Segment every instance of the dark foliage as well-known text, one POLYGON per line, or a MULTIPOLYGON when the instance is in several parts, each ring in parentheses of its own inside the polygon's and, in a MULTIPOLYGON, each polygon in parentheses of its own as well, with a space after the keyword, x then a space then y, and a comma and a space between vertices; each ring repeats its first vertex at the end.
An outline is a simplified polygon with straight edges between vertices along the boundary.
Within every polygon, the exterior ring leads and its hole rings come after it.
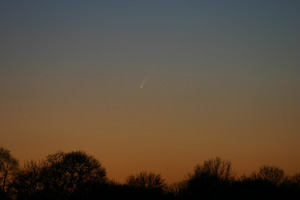
POLYGON ((0 195, 1 199, 8 199, 14 196, 15 194, 15 188, 14 190, 15 184, 15 179, 16 175, 18 172, 19 168, 18 161, 11 155, 10 151, 2 147, 0 147, 0 195))
POLYGON ((132 198, 137 199, 163 199, 164 193, 164 189, 166 189, 166 185, 160 174, 151 173, 145 172, 141 172, 140 174, 134 175, 129 176, 126 181, 128 188, 131 192, 132 198))
POLYGON ((183 194, 185 199, 197 199, 201 198, 210 199, 217 199, 227 197, 229 192, 231 184, 234 179, 234 174, 231 165, 230 161, 225 161, 217 157, 218 158, 207 160, 201 165, 197 165, 194 170, 194 173, 189 175, 187 180, 185 186, 183 194))
POLYGON ((57 199, 55 200, 64 199, 86 199, 88 195, 88 187, 86 186, 97 184, 102 184, 106 183, 106 171, 97 160, 81 151, 74 152, 66 153, 60 152, 47 156, 47 159, 38 165, 33 162, 27 163, 22 171, 18 175, 16 188, 18 191, 17 199, 57 199))
POLYGON ((189 174, 185 179, 177 183, 167 186, 160 174, 156 174, 151 172, 144 172, 134 175, 128 176, 125 184, 116 183, 107 179, 106 175, 106 171, 96 159, 82 151, 78 151, 66 153, 60 152, 50 155, 44 160, 38 163, 31 161, 27 162, 22 169, 19 169, 17 160, 13 158, 8 150, 0 147, 0 181, 1 185, 0 196, 0 200, 97 200, 101 199, 114 200, 114 199, 123 200, 141 199, 146 200, 183 200, 206 199, 244 199, 248 200, 265 199, 300 199, 300 173, 290 176, 286 176, 283 170, 275 166, 265 165, 259 168, 258 172, 254 172, 249 176, 243 176, 236 178, 230 161, 226 161, 219 158, 210 159, 205 161, 201 164, 195 166, 193 173, 189 174))

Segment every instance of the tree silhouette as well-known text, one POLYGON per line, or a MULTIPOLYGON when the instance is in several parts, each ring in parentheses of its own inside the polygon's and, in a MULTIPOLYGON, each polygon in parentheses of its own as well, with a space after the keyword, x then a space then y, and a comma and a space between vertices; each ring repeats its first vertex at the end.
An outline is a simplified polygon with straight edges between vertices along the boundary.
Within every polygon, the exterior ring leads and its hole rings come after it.
POLYGON ((127 178, 126 182, 129 187, 130 191, 130 199, 162 199, 163 195, 163 192, 166 187, 166 185, 160 174, 157 174, 150 172, 143 171, 136 175, 132 175, 127 178))
POLYGON ((234 171, 233 173, 231 162, 229 161, 222 160, 221 158, 217 157, 215 159, 211 159, 206 161, 204 161, 203 165, 197 165, 194 170, 194 176, 207 176, 212 178, 216 178, 223 181, 228 181, 232 180, 234 176, 234 171))
POLYGON ((217 156, 215 159, 211 159, 206 161, 201 165, 196 165, 194 169, 194 173, 189 175, 186 181, 186 192, 187 198, 195 199, 200 198, 210 198, 215 199, 225 195, 228 190, 227 190, 230 185, 231 181, 234 180, 234 173, 232 169, 231 162, 223 160, 217 156))
POLYGON ((223 160, 218 157, 204 161, 203 164, 195 166, 194 171, 183 180, 168 186, 165 183, 160 174, 145 171, 127 177, 125 185, 114 181, 107 179, 105 170, 96 159, 82 151, 75 151, 67 153, 59 152, 47 156, 46 159, 38 163, 34 161, 29 161, 25 163, 23 168, 19 170, 17 160, 11 156, 10 152, 4 148, 0 148, 0 200, 78 200, 117 199, 132 200, 130 199, 158 200, 162 199, 167 200, 222 199, 295 199, 300 199, 300 172, 292 176, 285 176, 284 171, 276 166, 266 165, 259 168, 258 172, 254 172, 249 176, 244 175, 237 179, 231 165, 230 161, 223 160))
POLYGON ((284 177, 285 175, 283 170, 275 166, 263 165, 265 166, 260 167, 258 174, 258 178, 263 179, 261 180, 267 181, 273 184, 278 185, 284 180, 284 177))
POLYGON ((54 191, 62 198, 67 198, 70 194, 75 192, 81 195, 85 195, 83 189, 85 184, 92 182, 95 183, 103 183, 107 181, 106 175, 106 171, 97 160, 92 157, 81 151, 72 151, 74 152, 67 153, 59 152, 55 154, 48 156, 46 160, 43 164, 42 173, 41 171, 43 183, 45 190, 54 191))
POLYGON ((0 195, 6 198, 12 197, 14 188, 15 182, 15 178, 19 168, 18 161, 11 155, 10 151, 2 147, 0 147, 0 187, 1 192, 0 195))
POLYGON ((259 168, 258 172, 254 172, 249 176, 242 176, 235 188, 236 193, 239 193, 240 195, 245 194, 248 199, 290 199, 292 193, 294 193, 289 187, 284 174, 283 170, 275 166, 268 165, 264 165, 259 168), (282 183, 285 181, 286 185, 283 187, 282 183))
POLYGON ((18 175, 18 183, 16 187, 18 191, 18 199, 87 199, 87 186, 106 183, 107 179, 105 170, 98 161, 94 158, 81 151, 74 151, 69 153, 58 152, 47 156, 46 160, 42 161, 39 165, 32 161, 27 163, 18 175))
POLYGON ((300 190, 300 173, 297 173, 293 175, 292 177, 292 181, 300 190))
POLYGON ((16 185, 15 187, 17 191, 17 199, 39 199, 40 194, 43 190, 43 181, 41 175, 41 166, 39 165, 34 161, 29 161, 24 164, 24 165, 23 169, 19 171, 16 181, 16 185))
POLYGON ((150 172, 143 171, 136 175, 132 175, 127 178, 126 183, 130 186, 132 186, 136 188, 153 189, 164 189, 166 186, 160 174, 157 174, 150 172))
POLYGON ((179 199, 184 198, 187 192, 187 182, 189 181, 185 180, 181 180, 183 181, 179 181, 172 184, 168 186, 167 191, 168 189, 169 196, 172 196, 169 198, 175 199, 179 199))

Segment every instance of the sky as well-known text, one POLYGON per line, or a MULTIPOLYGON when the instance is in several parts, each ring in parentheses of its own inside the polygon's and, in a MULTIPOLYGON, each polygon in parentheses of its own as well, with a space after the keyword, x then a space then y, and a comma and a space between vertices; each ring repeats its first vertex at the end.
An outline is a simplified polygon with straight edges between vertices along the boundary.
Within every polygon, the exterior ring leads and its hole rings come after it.
POLYGON ((300 10, 300 2, 272 0, 234 1, 99 1, 89 0, 29 1, 2 0, 0 7, 0 145, 8 149, 22 164, 28 160, 40 160, 58 151, 68 151, 82 150, 98 159, 107 170, 109 178, 122 182, 130 175, 143 171, 159 172, 168 183, 181 180, 198 164, 217 156, 230 161, 238 174, 248 174, 265 164, 276 165, 291 175, 300 171, 300 10))

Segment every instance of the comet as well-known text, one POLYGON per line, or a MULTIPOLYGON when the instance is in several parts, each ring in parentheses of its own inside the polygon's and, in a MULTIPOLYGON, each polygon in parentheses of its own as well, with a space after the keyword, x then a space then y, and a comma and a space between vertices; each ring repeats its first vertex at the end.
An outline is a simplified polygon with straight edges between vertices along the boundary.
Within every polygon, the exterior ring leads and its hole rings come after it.
POLYGON ((148 76, 146 76, 142 83, 141 82, 140 89, 142 89, 148 80, 148 76))
POLYGON ((140 88, 141 90, 148 81, 150 76, 153 72, 148 72, 142 82, 140 86, 140 88))

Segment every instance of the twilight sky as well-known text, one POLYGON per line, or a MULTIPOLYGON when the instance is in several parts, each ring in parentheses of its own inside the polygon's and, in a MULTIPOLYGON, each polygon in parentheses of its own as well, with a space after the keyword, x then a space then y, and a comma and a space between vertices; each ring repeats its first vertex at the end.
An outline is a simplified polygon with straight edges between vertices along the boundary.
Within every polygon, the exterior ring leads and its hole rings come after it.
POLYGON ((31 159, 38 160, 57 151, 83 150, 97 158, 108 171, 108 177, 123 182, 128 175, 145 170, 161 173, 167 182, 181 180, 195 165, 215 156, 231 160, 238 174, 249 173, 264 164, 274 164, 284 169, 287 174, 299 172, 300 164, 300 1, 259 0, 247 1, 124 1, 64 1, 19 1, 1 0, 0 5, 0 145, 10 150, 20 162, 31 159))

